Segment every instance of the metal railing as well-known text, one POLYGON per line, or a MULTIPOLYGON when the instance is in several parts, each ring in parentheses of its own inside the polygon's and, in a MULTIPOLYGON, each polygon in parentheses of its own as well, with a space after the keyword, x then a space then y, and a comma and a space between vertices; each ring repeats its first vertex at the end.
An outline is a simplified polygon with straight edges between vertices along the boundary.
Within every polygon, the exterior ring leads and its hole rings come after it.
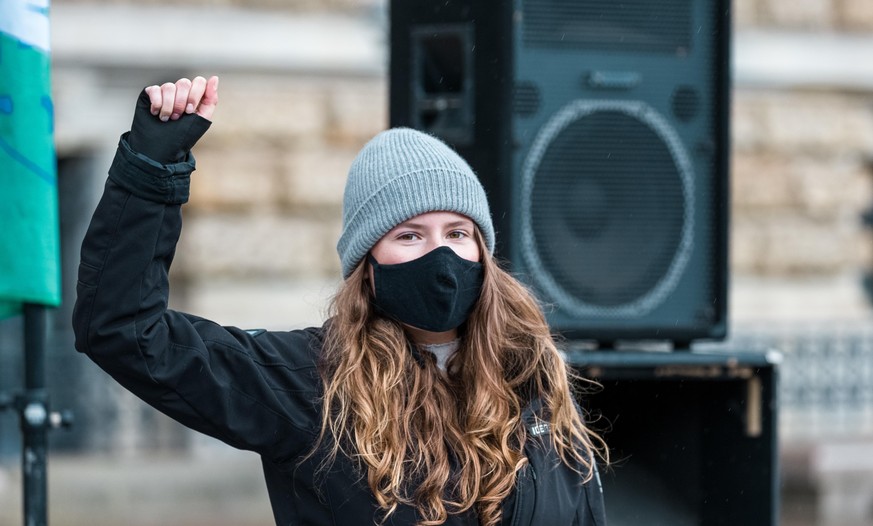
POLYGON ((722 343, 704 345, 708 347, 758 350, 773 349, 781 353, 779 396, 780 436, 785 440, 816 440, 832 438, 873 437, 873 319, 869 322, 839 322, 791 323, 734 326, 730 339, 722 343))

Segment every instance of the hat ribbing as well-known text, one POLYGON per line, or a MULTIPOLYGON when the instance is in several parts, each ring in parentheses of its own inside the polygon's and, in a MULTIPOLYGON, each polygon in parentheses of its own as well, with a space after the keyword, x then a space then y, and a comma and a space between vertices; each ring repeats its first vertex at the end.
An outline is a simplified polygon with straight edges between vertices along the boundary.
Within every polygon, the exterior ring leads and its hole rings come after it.
POLYGON ((396 128, 382 132, 367 143, 354 160, 350 168, 345 188, 343 206, 343 229, 337 247, 344 278, 349 276, 357 264, 382 237, 399 223, 426 212, 437 211, 455 212, 467 216, 476 223, 484 238, 490 252, 494 251, 495 236, 487 200, 483 187, 467 162, 440 140, 419 131, 407 128, 396 128))

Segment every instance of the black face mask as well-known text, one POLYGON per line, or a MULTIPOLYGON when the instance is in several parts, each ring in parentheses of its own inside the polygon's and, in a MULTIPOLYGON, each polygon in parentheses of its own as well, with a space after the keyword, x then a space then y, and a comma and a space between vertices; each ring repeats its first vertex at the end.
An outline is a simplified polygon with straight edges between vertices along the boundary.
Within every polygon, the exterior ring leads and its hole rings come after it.
POLYGON ((482 264, 461 258, 450 247, 440 247, 419 258, 408 262, 391 265, 380 265, 371 254, 368 258, 373 268, 375 285, 374 305, 384 314, 410 326, 433 332, 444 332, 458 327, 467 319, 479 297, 483 280, 482 264))

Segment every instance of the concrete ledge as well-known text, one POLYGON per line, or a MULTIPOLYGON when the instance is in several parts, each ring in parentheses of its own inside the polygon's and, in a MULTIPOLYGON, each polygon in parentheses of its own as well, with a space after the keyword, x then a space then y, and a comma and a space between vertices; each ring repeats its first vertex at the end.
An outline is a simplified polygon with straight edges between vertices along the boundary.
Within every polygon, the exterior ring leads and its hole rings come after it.
MULTIPOLYGON (((360 16, 328 13, 296 13, 214 6, 207 8, 165 6, 70 5, 58 4, 51 8, 51 45, 55 63, 62 65, 87 65, 108 67, 215 68, 305 72, 309 73, 381 76, 387 73, 388 52, 386 14, 384 10, 372 7, 360 16)), ((868 91, 873 89, 873 34, 767 30, 738 30, 733 37, 733 67, 735 84, 739 86, 837 88, 868 91)))
MULTIPOLYGON (((133 526, 261 526, 274 523, 259 460, 256 454, 223 448, 214 455, 161 456, 124 458, 84 456, 66 457, 50 455, 48 470, 49 494, 49 524, 62 524, 66 526, 115 526, 122 524, 133 526)), ((0 524, 21 524, 21 474, 17 467, 6 471, 0 466, 0 524)))
POLYGON ((873 441, 850 441, 838 443, 826 443, 817 445, 813 459, 813 464, 816 474, 820 504, 819 513, 822 526, 867 526, 873 522, 873 441))
POLYGON ((819 32, 789 32, 774 30, 747 30, 737 32, 734 37, 733 60, 734 80, 736 85, 743 87, 791 88, 795 87, 818 88, 832 88, 865 91, 873 91, 873 34, 843 34, 819 32))
POLYGON ((322 74, 383 75, 387 69, 385 33, 375 13, 372 17, 314 13, 295 14, 228 7, 197 8, 168 6, 70 5, 58 4, 51 7, 51 44, 54 63, 66 66, 187 68, 289 71, 322 74))

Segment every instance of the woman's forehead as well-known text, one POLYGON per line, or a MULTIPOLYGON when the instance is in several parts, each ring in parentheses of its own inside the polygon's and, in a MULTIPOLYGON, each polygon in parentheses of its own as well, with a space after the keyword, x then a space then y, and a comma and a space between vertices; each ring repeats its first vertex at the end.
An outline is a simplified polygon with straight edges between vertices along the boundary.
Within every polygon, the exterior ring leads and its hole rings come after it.
POLYGON ((396 225, 394 228, 407 227, 457 226, 472 225, 473 221, 465 215, 454 212, 446 211, 431 211, 413 217, 396 225))

